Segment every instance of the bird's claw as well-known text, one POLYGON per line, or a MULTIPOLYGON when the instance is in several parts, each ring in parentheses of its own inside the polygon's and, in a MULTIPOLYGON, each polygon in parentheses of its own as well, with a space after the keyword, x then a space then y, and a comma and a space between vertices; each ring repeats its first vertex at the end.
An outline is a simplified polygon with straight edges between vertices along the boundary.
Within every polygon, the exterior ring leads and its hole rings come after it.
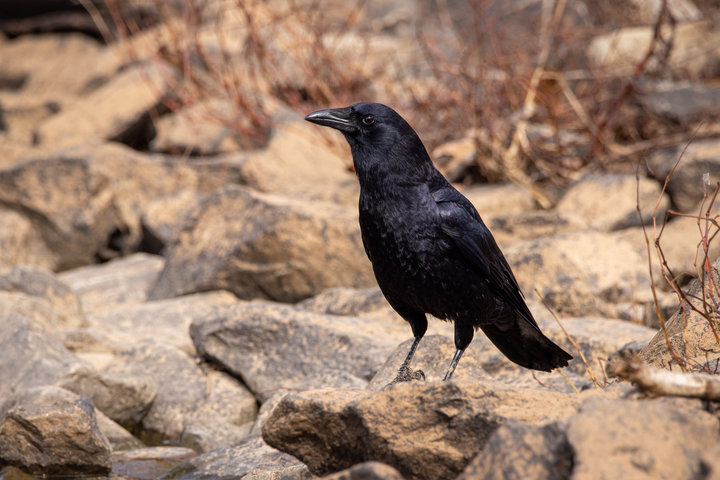
POLYGON ((421 370, 413 370, 407 367, 401 367, 398 372, 397 376, 395 378, 390 384, 391 385, 402 382, 409 382, 414 380, 423 381, 425 380, 425 373, 421 370))

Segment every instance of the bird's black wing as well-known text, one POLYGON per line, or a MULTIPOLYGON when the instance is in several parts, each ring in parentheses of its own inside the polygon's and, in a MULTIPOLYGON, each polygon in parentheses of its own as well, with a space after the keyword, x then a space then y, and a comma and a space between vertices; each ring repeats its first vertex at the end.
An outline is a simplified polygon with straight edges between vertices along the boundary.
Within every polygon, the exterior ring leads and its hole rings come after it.
POLYGON ((491 291, 507 304, 513 307, 518 314, 539 330, 538 326, 528 308, 512 271, 490 232, 475 209, 469 201, 452 187, 449 186, 433 193, 440 215, 442 231, 451 238, 467 260, 477 269, 479 273, 486 281, 491 291))

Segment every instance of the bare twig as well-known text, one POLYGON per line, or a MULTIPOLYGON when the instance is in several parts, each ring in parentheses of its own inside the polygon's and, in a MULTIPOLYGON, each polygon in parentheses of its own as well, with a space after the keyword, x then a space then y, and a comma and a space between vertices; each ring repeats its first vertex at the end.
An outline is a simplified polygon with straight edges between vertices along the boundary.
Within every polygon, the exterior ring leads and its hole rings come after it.
POLYGON ((681 373, 653 367, 646 364, 635 354, 627 358, 617 358, 608 365, 608 374, 622 378, 637 386, 642 392, 653 395, 691 397, 714 401, 720 401, 720 377, 703 373, 681 373))

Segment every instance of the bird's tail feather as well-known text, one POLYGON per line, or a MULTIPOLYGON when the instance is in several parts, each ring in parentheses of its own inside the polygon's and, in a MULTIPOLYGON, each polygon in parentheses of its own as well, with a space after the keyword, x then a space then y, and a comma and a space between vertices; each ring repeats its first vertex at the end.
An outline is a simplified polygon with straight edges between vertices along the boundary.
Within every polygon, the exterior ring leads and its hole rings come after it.
POLYGON ((573 357, 558 346, 522 317, 516 317, 509 326, 507 322, 501 327, 494 325, 482 325, 481 329, 497 348, 510 360, 526 368, 543 371, 551 371, 552 369, 566 366, 573 357))

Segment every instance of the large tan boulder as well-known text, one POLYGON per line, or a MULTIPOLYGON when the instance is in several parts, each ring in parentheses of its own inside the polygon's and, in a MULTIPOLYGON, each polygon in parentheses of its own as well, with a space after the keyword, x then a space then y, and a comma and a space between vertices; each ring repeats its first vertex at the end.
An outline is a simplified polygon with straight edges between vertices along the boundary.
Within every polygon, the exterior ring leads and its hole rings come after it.
POLYGON ((393 466, 408 479, 454 479, 483 447, 494 431, 511 417, 533 425, 542 425, 568 417, 575 412, 578 397, 572 395, 534 390, 491 389, 482 383, 431 382, 425 383, 414 382, 397 385, 387 391, 375 392, 355 390, 312 390, 284 396, 263 427, 263 437, 268 444, 301 459, 315 475, 321 475, 341 470, 357 463, 374 460, 393 466))

